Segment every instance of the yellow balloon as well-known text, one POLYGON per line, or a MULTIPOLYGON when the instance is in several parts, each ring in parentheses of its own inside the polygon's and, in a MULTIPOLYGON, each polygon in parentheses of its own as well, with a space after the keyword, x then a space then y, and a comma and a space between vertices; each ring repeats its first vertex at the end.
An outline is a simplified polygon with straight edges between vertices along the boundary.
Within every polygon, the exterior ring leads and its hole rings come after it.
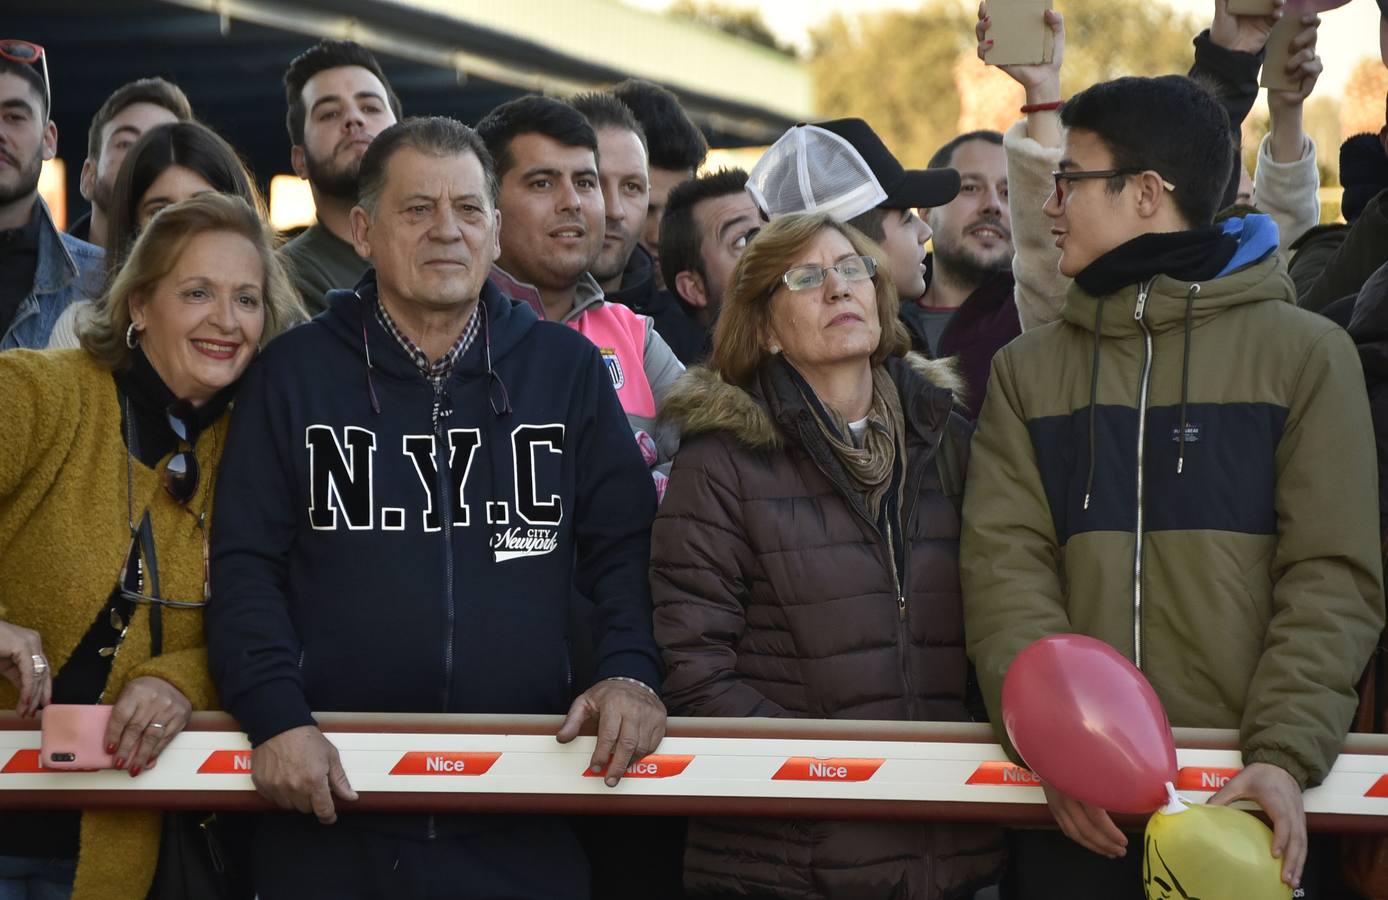
POLYGON ((1281 860, 1271 857, 1273 832, 1257 818, 1241 810, 1222 806, 1190 805, 1175 797, 1171 804, 1154 814, 1147 825, 1144 843, 1143 878, 1147 900, 1291 900, 1293 889, 1281 881, 1281 860))

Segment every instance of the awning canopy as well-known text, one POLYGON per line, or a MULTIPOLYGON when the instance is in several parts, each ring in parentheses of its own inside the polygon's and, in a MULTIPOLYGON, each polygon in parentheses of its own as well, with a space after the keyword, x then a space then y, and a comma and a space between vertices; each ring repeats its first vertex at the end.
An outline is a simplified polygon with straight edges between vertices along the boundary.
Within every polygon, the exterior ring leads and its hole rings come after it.
POLYGON ((350 38, 376 51, 408 114, 447 114, 472 124, 497 104, 532 90, 558 95, 606 86, 628 76, 644 77, 673 89, 717 147, 767 144, 791 124, 812 115, 811 85, 801 64, 765 48, 700 25, 648 13, 606 0, 277 0, 19 0, 5 15, 4 37, 25 38, 47 47, 62 157, 68 162, 69 199, 80 208, 76 185, 91 116, 115 87, 141 77, 159 74, 181 85, 199 116, 228 138, 245 156, 263 182, 290 169, 282 80, 288 62, 319 37, 350 38))

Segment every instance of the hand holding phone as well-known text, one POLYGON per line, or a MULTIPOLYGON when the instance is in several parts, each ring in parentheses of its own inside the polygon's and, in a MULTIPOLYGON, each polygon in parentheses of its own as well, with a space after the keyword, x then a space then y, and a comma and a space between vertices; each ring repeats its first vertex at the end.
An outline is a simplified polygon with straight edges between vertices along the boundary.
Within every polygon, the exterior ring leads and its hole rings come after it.
POLYGON ((41 713, 41 739, 40 766, 47 769, 72 770, 97 770, 114 768, 114 756, 105 751, 107 730, 113 707, 100 705, 55 704, 47 707, 41 713))

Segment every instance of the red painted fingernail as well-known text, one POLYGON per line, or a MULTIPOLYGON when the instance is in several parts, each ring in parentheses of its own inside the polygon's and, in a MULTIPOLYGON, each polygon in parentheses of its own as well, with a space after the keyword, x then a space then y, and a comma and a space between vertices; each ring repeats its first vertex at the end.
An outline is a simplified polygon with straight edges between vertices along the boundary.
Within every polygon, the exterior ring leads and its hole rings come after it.
POLYGON ((105 751, 108 754, 114 754, 117 748, 117 745, 113 743, 106 744, 105 751))
POLYGON ((129 773, 132 778, 136 776, 141 772, 141 768, 137 766, 131 769, 129 773))
POLYGON ((125 765, 125 759, 118 757, 114 761, 115 769, 124 769, 125 765))

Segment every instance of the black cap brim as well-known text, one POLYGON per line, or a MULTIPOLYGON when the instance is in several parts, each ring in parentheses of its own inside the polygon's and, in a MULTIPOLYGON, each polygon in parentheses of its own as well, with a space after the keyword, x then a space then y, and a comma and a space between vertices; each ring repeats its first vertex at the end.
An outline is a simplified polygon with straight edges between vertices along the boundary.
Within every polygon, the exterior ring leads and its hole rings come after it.
POLYGON ((948 204, 958 195, 961 185, 960 175, 956 170, 947 168, 922 170, 906 170, 898 183, 888 190, 888 198, 879 205, 891 209, 901 209, 925 207, 934 208, 948 204))

